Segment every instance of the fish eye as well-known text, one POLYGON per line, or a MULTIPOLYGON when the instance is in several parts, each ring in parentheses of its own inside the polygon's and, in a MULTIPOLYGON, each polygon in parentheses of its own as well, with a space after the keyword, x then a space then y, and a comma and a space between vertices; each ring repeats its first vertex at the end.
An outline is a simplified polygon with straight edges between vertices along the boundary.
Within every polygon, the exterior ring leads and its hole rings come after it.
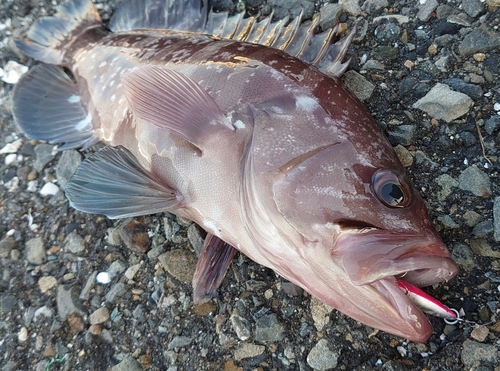
POLYGON ((402 208, 407 207, 411 204, 413 199, 412 194, 411 187, 407 178, 404 174, 393 170, 379 169, 372 175, 372 189, 379 200, 386 206, 393 208, 402 208))

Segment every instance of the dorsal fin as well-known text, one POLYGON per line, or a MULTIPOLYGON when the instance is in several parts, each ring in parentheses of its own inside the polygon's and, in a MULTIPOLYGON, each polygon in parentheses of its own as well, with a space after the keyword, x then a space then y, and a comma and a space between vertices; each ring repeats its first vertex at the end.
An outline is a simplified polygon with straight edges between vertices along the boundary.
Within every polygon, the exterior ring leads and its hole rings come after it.
POLYGON ((341 63, 353 38, 356 28, 345 38, 335 43, 332 42, 339 36, 341 29, 337 26, 320 34, 316 34, 320 20, 319 16, 313 19, 312 24, 301 26, 303 11, 287 25, 289 17, 271 23, 273 12, 258 23, 257 16, 244 18, 244 13, 237 13, 231 17, 227 12, 216 13, 212 10, 208 12, 207 0, 187 0, 181 1, 159 0, 126 0, 118 7, 109 24, 110 29, 115 32, 149 28, 156 28, 186 31, 208 34, 222 38, 264 45, 279 49, 317 67, 323 72, 337 77, 341 76, 346 69, 349 62, 341 63))

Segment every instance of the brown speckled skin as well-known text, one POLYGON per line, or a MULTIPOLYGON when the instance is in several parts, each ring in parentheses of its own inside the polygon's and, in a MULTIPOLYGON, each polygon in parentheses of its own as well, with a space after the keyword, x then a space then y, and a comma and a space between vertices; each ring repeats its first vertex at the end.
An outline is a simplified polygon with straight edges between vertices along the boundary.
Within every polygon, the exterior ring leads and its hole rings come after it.
MULTIPOLYGON (((377 199, 370 185, 373 173, 378 169, 404 170, 388 142, 362 104, 334 78, 327 76, 311 66, 279 50, 261 46, 177 31, 143 30, 102 36, 101 31, 93 28, 65 51, 64 63, 74 74, 87 109, 91 114, 96 135, 106 144, 123 146, 133 153, 142 165, 184 196, 183 206, 173 212, 195 221, 254 260, 271 268, 325 302, 368 325, 417 341, 426 341, 432 330, 426 318, 397 286, 394 276, 417 270, 432 270, 432 280, 436 283, 450 278, 457 272, 447 250, 431 226, 421 198, 415 191, 411 206, 404 208, 388 208, 377 199), (194 142, 203 144, 197 148, 171 132, 140 120, 132 111, 120 77, 143 65, 154 65, 174 70, 196 81, 210 96, 236 129, 232 130, 209 125, 193 135, 194 142), (373 227, 364 230, 360 225, 373 227)), ((178 106, 179 112, 196 112, 197 107, 178 106)), ((412 280, 417 284, 421 273, 413 273, 412 280)))

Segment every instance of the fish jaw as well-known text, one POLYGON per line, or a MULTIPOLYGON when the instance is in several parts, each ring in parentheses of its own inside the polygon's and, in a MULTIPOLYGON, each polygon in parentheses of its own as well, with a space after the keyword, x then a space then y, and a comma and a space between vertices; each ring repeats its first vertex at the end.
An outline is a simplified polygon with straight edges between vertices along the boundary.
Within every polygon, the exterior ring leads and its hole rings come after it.
POLYGON ((398 284, 398 277, 404 276, 405 281, 417 286, 445 281, 451 279, 458 271, 457 267, 451 259, 444 245, 437 236, 423 238, 413 235, 396 234, 382 230, 366 229, 341 230, 336 239, 333 248, 324 246, 320 243, 309 242, 300 252, 302 260, 306 262, 311 273, 307 280, 302 281, 300 277, 304 272, 288 278, 297 283, 319 299, 351 317, 371 327, 417 342, 425 342, 432 334, 432 326, 422 311, 398 284), (430 248, 435 251, 435 255, 429 255, 430 248), (419 251, 426 251, 425 255, 419 251))

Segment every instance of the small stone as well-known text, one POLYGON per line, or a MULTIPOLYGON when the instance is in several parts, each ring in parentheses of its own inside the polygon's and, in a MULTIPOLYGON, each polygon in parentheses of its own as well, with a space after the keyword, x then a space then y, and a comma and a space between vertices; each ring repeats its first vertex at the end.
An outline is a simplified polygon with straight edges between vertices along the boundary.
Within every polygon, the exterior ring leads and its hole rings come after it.
POLYGON ((256 357, 264 353, 265 349, 265 347, 266 346, 249 343, 244 343, 235 351, 234 356, 237 361, 239 361, 243 359, 256 357))
POLYGON ((447 122, 450 122, 468 113, 469 109, 473 106, 473 102, 471 98, 464 94, 459 92, 452 91, 447 85, 443 84, 437 83, 425 96, 413 104, 413 108, 420 109, 436 119, 441 119, 447 122))
POLYGON ((57 280, 55 277, 51 276, 44 276, 39 279, 38 284, 41 292, 44 293, 51 289, 52 288, 57 285, 57 280))
POLYGON ((356 16, 360 15, 361 13, 361 8, 359 5, 359 0, 339 0, 339 3, 342 7, 345 12, 351 15, 356 16))
POLYGON ((58 194, 60 190, 58 186, 53 183, 49 182, 47 184, 46 182, 39 192, 41 196, 53 196, 58 194))
POLYGON ((459 182, 447 174, 443 174, 438 177, 435 180, 438 185, 442 187, 442 189, 438 191, 437 195, 439 201, 443 201, 453 192, 453 188, 456 188, 459 184, 459 182))
POLYGON ((462 0, 462 8, 467 15, 474 18, 478 16, 484 9, 484 7, 480 0, 462 0))
POLYGON ((168 350, 178 349, 187 346, 191 344, 193 339, 191 337, 183 336, 177 336, 173 338, 173 339, 168 345, 168 350))
POLYGON ((461 354, 461 359, 463 364, 469 369, 475 368, 480 365, 484 365, 487 363, 493 365, 497 364, 498 358, 497 353, 497 349, 496 345, 482 344, 468 339, 464 341, 461 354))
POLYGON ((10 236, 3 238, 0 242, 0 258, 6 258, 8 257, 15 246, 15 240, 11 237, 10 236))
POLYGON ((117 298, 121 297, 127 290, 127 289, 124 283, 118 282, 112 286, 108 292, 105 296, 106 301, 109 303, 113 303, 115 302, 117 298))
POLYGON ((17 302, 16 298, 14 296, 7 294, 0 296, 0 312, 3 313, 8 313, 16 306, 17 302))
POLYGON ((333 27, 338 20, 342 12, 342 5, 338 3, 337 4, 329 3, 324 5, 324 6, 320 8, 320 25, 321 29, 325 31, 333 27))
POLYGON ((57 299, 57 304, 59 317, 64 321, 71 315, 76 314, 82 317, 84 313, 84 309, 79 301, 77 292, 76 287, 71 287, 64 285, 58 286, 57 299))
POLYGON ((403 146, 409 146, 414 142, 416 133, 416 125, 406 124, 408 125, 403 125, 391 126, 387 131, 388 136, 391 143, 395 144, 399 144, 403 146))
POLYGON ((104 307, 101 307, 93 312, 90 316, 90 323, 93 325, 101 324, 105 322, 109 319, 110 314, 108 308, 104 307))
POLYGON ((500 242, 500 196, 495 198, 494 203, 493 209, 494 229, 494 239, 496 242, 500 242))
POLYGON ((73 314, 67 318, 67 320, 70 330, 70 334, 74 335, 84 330, 84 325, 81 317, 77 315, 73 314))
POLYGON ((34 148, 34 150, 36 157, 34 164, 34 168, 39 172, 42 171, 46 164, 53 160, 55 156, 54 147, 53 145, 46 144, 40 143, 42 144, 37 144, 34 148))
POLYGON ((174 277, 180 281, 184 283, 191 283, 192 281, 197 262, 197 258, 195 254, 187 250, 181 249, 176 249, 167 252, 159 256, 158 259, 164 268, 174 277))
POLYGON ((140 270, 141 264, 136 264, 134 265, 133 265, 128 268, 127 269, 124 274, 125 277, 130 280, 133 280, 138 271, 140 270))
POLYGON ((363 101, 370 98, 375 88, 375 85, 368 81, 365 77, 358 73, 353 70, 347 70, 342 77, 343 82, 349 89, 352 92, 357 96, 359 100, 363 101))
POLYGON ((19 332, 18 335, 18 340, 21 342, 25 342, 28 338, 28 331, 26 327, 22 327, 19 332))
POLYGON ((474 253, 480 256, 496 258, 500 258, 500 251, 494 250, 493 250, 491 246, 488 242, 487 240, 480 238, 478 239, 471 239, 470 242, 470 246, 474 253))
POLYGON ((73 150, 67 150, 62 153, 60 158, 56 167, 56 175, 59 185, 64 188, 78 167, 82 161, 82 157, 79 151, 73 150))
POLYGON ((500 48, 500 35, 484 26, 481 27, 473 29, 470 33, 466 34, 462 41, 458 46, 459 53, 463 56, 469 56, 479 52, 484 53, 500 48))
POLYGON ((64 243, 64 248, 65 250, 77 255, 81 255, 85 250, 86 246, 86 242, 75 230, 72 232, 65 238, 64 243))
POLYGON ((140 363, 131 356, 128 356, 116 365, 108 369, 108 371, 143 371, 143 368, 140 363))
POLYGON ((109 275, 111 280, 112 280, 116 277, 120 276, 127 268, 125 263, 120 260, 115 260, 115 261, 111 263, 111 264, 107 270, 107 272, 109 275))
POLYGON ((96 281, 100 284, 106 285, 107 284, 111 282, 111 275, 107 272, 99 272, 96 276, 96 281))
POLYGON ((372 14, 380 10, 380 9, 388 7, 389 4, 387 0, 367 0, 363 2, 362 8, 363 10, 370 14, 372 14))
POLYGON ((198 257, 200 253, 203 245, 204 241, 201 235, 200 229, 199 229, 198 225, 197 225, 193 223, 188 227, 187 234, 188 239, 196 254, 198 257))
POLYGON ((439 5, 439 3, 435 0, 428 0, 424 2, 420 1, 418 7, 418 11, 417 16, 419 20, 423 21, 427 21, 431 18, 432 14, 436 9, 439 5))
POLYGON ((37 322, 40 317, 44 317, 44 321, 53 317, 53 313, 52 309, 46 306, 44 306, 42 307, 37 309, 34 314, 33 319, 34 322, 37 322))
POLYGON ((256 324, 255 335, 254 340, 261 342, 265 341, 270 342, 282 341, 284 334, 284 330, 283 326, 279 323, 276 314, 269 314, 261 317, 256 320, 256 324))
POLYGON ((489 333, 489 329, 485 326, 481 325, 477 325, 473 330, 470 335, 471 338, 480 342, 484 342, 486 339, 489 333))
POLYGON ((469 210, 464 213, 463 218, 465 221, 466 225, 470 227, 474 227, 479 221, 481 219, 481 215, 473 211, 469 210))
POLYGON ((86 283, 79 296, 80 299, 86 301, 84 300, 89 300, 91 291, 94 288, 97 274, 97 271, 93 271, 88 277, 86 283))
POLYGON ((494 132, 500 128, 500 116, 498 115, 494 116, 493 116, 486 120, 484 126, 486 131, 490 136, 494 132))
POLYGON ((438 220, 442 223, 445 228, 450 229, 456 229, 460 228, 460 225, 455 222, 449 215, 440 215, 442 216, 438 216, 438 220))
POLYGON ((133 251, 141 253, 145 253, 150 249, 151 243, 146 224, 144 223, 142 219, 137 220, 130 218, 122 222, 118 230, 118 232, 122 240, 126 247, 133 251))
POLYGON ((478 168, 478 167, 474 165, 467 168, 460 174, 459 179, 459 188, 465 191, 470 192, 479 197, 488 198, 491 196, 491 183, 488 175, 478 168))
POLYGON ((310 303, 310 307, 311 313, 315 326, 318 331, 322 331, 325 326, 329 323, 330 319, 330 313, 334 310, 330 305, 325 304, 314 297, 312 297, 310 303))
POLYGON ((455 244, 451 250, 452 252, 452 258, 460 267, 462 269, 469 272, 473 270, 476 266, 474 258, 474 254, 469 246, 461 243, 455 244))
POLYGON ((28 67, 20 64, 15 61, 11 60, 7 62, 7 63, 3 69, 0 68, 1 73, 0 78, 5 82, 9 84, 15 84, 19 81, 20 77, 28 71, 28 67))
POLYGON ((94 335, 99 336, 97 335, 101 335, 102 331, 102 327, 99 325, 91 325, 89 328, 89 332, 94 335))
POLYGON ((235 313, 232 313, 230 320, 232 326, 237 336, 240 340, 244 341, 250 338, 251 334, 250 329, 250 324, 248 320, 235 313))
POLYGON ((210 302, 204 302, 206 303, 198 304, 194 305, 193 309, 193 313, 198 316, 205 317, 216 311, 216 306, 210 302))
POLYGON ((316 345, 312 348, 307 357, 307 362, 309 366, 316 370, 322 371, 332 369, 336 367, 337 365, 339 354, 330 350, 328 345, 328 341, 324 339, 320 339, 316 345))
POLYGON ((44 264, 46 261, 46 252, 44 248, 44 242, 41 237, 37 237, 27 241, 25 246, 26 250, 26 257, 27 261, 31 264, 38 265, 44 264))

